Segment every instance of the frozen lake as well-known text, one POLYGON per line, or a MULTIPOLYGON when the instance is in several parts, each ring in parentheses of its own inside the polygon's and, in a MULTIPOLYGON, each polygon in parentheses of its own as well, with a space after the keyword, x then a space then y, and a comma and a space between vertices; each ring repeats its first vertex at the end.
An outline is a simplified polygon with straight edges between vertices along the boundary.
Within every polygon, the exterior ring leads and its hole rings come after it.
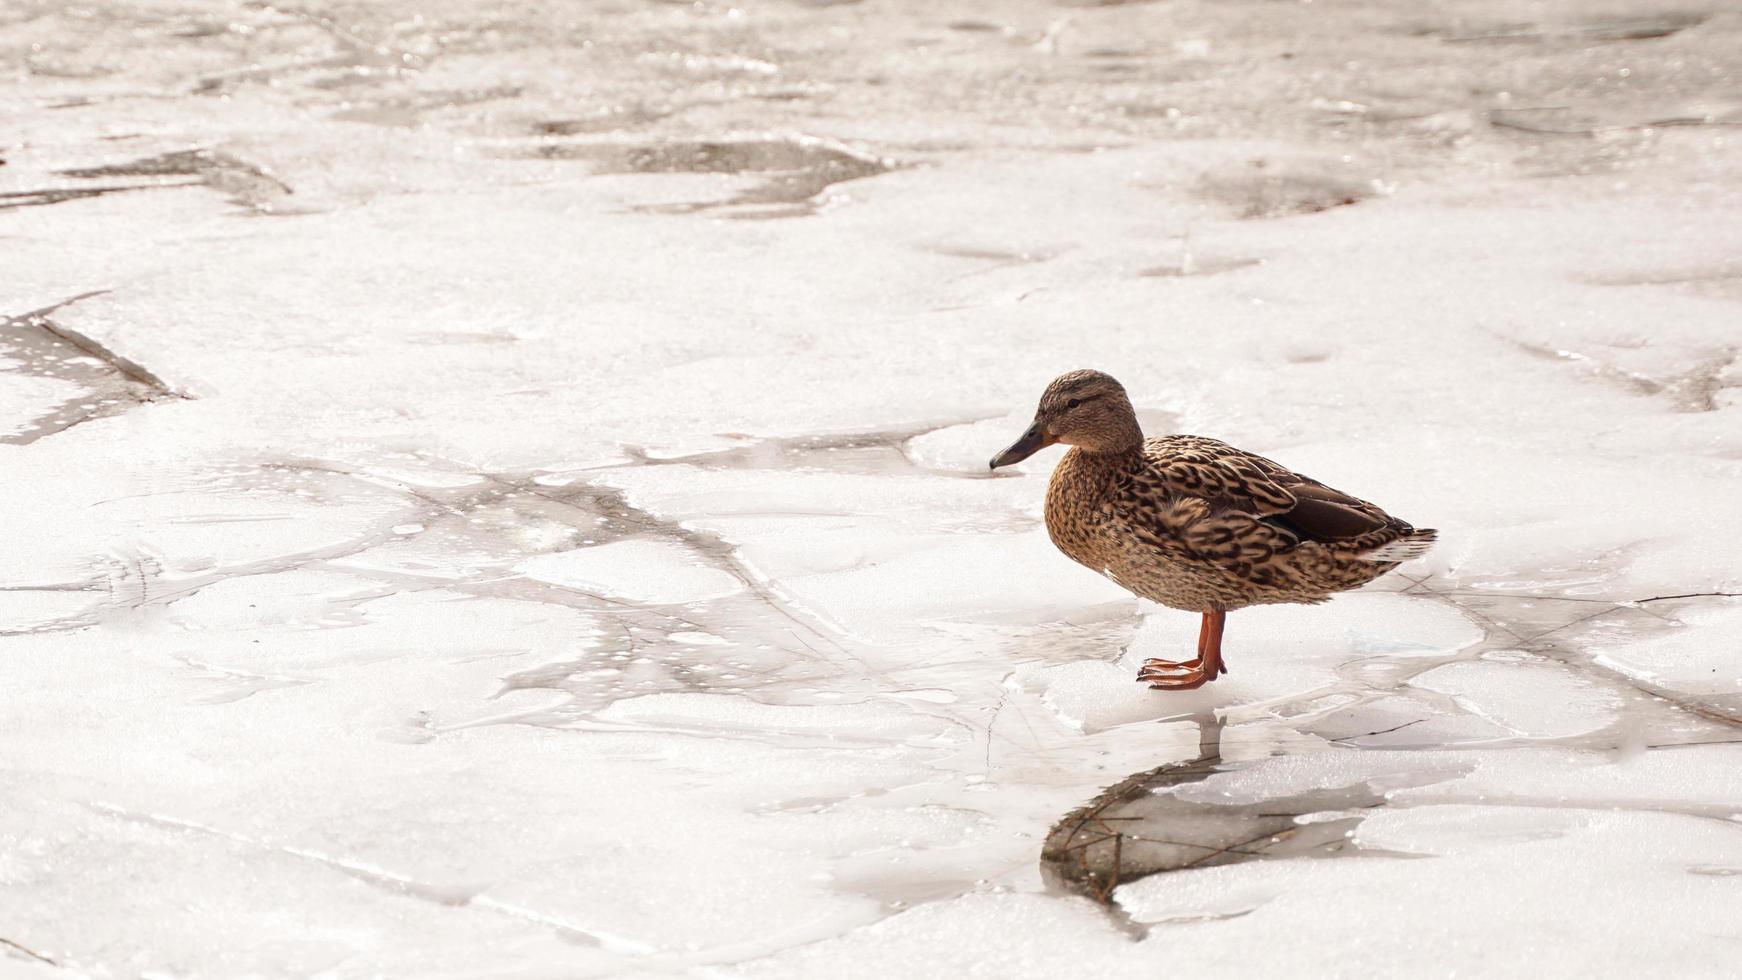
POLYGON ((235 5, 104 1, 0 9, 0 475, 0 975, 27 977, 959 977, 1735 975, 1742 949, 1742 282, 1742 16, 1732 4, 1206 0, 1149 3, 859 2, 235 5), (1262 607, 1229 616, 1226 679, 1165 695, 1132 682, 1142 659, 1185 657, 1198 619, 1140 602, 1055 552, 1040 522, 1052 450, 992 477, 984 461, 1021 432, 1047 379, 1080 366, 1114 373, 1150 431, 1216 435, 1441 530, 1435 554, 1323 607, 1262 607))

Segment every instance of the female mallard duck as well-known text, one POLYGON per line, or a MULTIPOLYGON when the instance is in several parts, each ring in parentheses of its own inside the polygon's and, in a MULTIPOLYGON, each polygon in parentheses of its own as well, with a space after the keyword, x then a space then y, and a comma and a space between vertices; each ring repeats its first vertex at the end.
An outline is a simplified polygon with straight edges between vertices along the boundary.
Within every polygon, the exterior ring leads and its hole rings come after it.
POLYGON ((1360 586, 1430 549, 1437 532, 1413 527, 1378 508, 1265 459, 1203 436, 1173 435, 1145 440, 1123 386, 1105 373, 1083 370, 1059 376, 1043 393, 1033 424, 1015 443, 991 459, 991 468, 1015 463, 1056 442, 1072 446, 1051 475, 1044 518, 1052 541, 1068 556, 1140 596, 1203 616, 1196 659, 1182 662, 1146 660, 1137 678, 1157 689, 1194 689, 1226 672, 1220 649, 1225 612, 1260 603, 1320 603, 1332 594, 1360 586))

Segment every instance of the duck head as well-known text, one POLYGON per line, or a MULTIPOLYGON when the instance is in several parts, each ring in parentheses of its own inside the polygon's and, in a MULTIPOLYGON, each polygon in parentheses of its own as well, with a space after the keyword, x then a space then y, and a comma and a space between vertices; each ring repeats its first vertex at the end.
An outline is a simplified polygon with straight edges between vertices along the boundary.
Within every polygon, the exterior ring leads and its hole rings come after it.
POLYGON ((1143 438, 1134 410, 1123 387, 1108 374, 1091 370, 1078 370, 1060 376, 1047 386, 1041 397, 1033 423, 1017 441, 991 459, 991 469, 1020 462, 1047 446, 1060 443, 1077 447, 1088 453, 1126 452, 1141 447, 1143 438))

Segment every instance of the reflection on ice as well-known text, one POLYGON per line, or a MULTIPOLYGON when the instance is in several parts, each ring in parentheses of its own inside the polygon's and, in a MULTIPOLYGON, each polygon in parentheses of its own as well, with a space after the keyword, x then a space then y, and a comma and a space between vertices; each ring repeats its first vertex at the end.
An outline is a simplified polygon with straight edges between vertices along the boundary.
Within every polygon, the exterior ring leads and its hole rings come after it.
MULTIPOLYGON (((1364 834, 1338 812, 1413 804, 1397 794, 1404 786, 1455 785, 1458 775, 1508 766, 1504 746, 1562 746, 1567 759, 1628 762, 1644 748, 1681 746, 1716 757, 1726 756, 1742 717, 1682 686, 1671 692, 1640 680, 1604 654, 1592 654, 1593 636, 1631 636, 1630 648, 1647 649, 1698 640, 1684 623, 1640 612, 1638 603, 1576 598, 1470 592, 1421 580, 1406 590, 1463 610, 1485 626, 1485 638, 1462 638, 1454 649, 1438 653, 1362 657, 1346 664, 1348 686, 1310 689, 1290 697, 1228 709, 1203 722, 1205 745, 1196 760, 1134 775, 1054 826, 1042 864, 1060 882, 1108 902, 1117 887, 1150 875, 1237 861, 1360 853, 1364 834), (1273 748, 1287 759, 1224 765, 1221 743, 1234 732, 1223 719, 1262 723, 1267 716, 1285 718, 1291 732, 1273 748), (1380 749, 1438 750, 1414 758, 1380 749), (1359 726, 1378 726, 1357 734, 1342 734, 1359 726)), ((1615 806, 1726 818, 1736 813, 1732 803, 1709 809, 1679 803, 1680 788, 1659 798, 1642 785, 1584 803, 1548 794, 1539 786, 1471 797, 1492 804, 1510 795, 1513 805, 1553 810, 1584 805, 1615 806)), ((1424 798, 1419 805, 1442 805, 1462 798, 1454 794, 1424 798)))

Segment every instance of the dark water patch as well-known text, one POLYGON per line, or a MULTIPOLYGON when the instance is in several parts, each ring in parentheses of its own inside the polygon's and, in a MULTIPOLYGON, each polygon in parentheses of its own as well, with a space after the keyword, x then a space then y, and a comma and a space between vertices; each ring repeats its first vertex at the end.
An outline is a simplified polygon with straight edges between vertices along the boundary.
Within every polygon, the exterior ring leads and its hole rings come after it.
POLYGON ((169 31, 169 36, 183 39, 194 40, 226 36, 234 32, 235 28, 229 23, 221 21, 192 22, 188 26, 169 31))
POLYGON ((1655 39, 1670 36, 1703 24, 1712 15, 1705 13, 1669 13, 1657 17, 1637 18, 1603 22, 1587 25, 1579 30, 1579 35, 1607 42, 1655 39))
POLYGON ((1734 110, 1723 113, 1642 114, 1605 116, 1568 107, 1544 107, 1540 108, 1497 109, 1488 111, 1487 120, 1493 128, 1542 135, 1593 138, 1601 135, 1689 127, 1742 127, 1742 115, 1734 110))
POLYGON ((1618 42, 1664 38, 1703 24, 1712 15, 1701 12, 1666 12, 1652 16, 1593 21, 1571 24, 1506 23, 1461 33, 1429 32, 1440 34, 1442 42, 1456 44, 1518 44, 1618 42))
POLYGON ((192 181, 147 185, 108 185, 95 187, 55 188, 0 193, 0 209, 6 209, 50 205, 89 198, 95 198, 117 193, 123 193, 167 187, 179 187, 202 186, 202 182, 192 181))
POLYGON ((59 171, 62 175, 84 179, 121 176, 203 176, 206 171, 225 165, 228 159, 202 150, 191 150, 164 154, 117 164, 83 168, 75 168, 59 171))
POLYGON ((924 247, 924 251, 947 257, 990 262, 1002 265, 1014 265, 1048 261, 1060 254, 1060 249, 1043 252, 1022 251, 993 247, 986 247, 967 245, 932 245, 924 247))
POLYGON ((335 112, 331 118, 345 121, 392 127, 406 127, 418 125, 427 113, 448 109, 455 109, 487 102, 517 98, 524 92, 524 87, 517 85, 498 85, 474 89, 455 89, 419 92, 415 96, 366 101, 335 112))
POLYGON ((1526 109, 1490 110, 1487 116, 1490 125, 1497 129, 1513 130, 1539 135, 1594 137, 1597 133, 1597 125, 1571 117, 1571 111, 1563 106, 1549 109, 1526 109))
POLYGON ((1358 203, 1378 193, 1373 182, 1335 173, 1328 167, 1254 160, 1247 167, 1231 173, 1206 175, 1201 181, 1198 189, 1201 196, 1231 209, 1241 219, 1261 219, 1313 213, 1358 203))
POLYGON ((1717 411, 1719 405, 1720 393, 1742 388, 1742 356, 1737 348, 1730 348, 1704 359, 1692 368, 1670 379, 1667 388, 1679 411, 1693 413, 1717 411))
POLYGON ((1707 352, 1687 368, 1667 376, 1655 377, 1627 369, 1597 356, 1574 350, 1508 338, 1509 342, 1523 352, 1534 357, 1568 363, 1582 370, 1587 376, 1635 395, 1666 398, 1678 412, 1697 413, 1717 411, 1723 391, 1742 388, 1742 373, 1737 370, 1742 354, 1742 347, 1728 347, 1707 352))
POLYGON ((827 93, 829 89, 819 86, 802 86, 795 86, 760 90, 749 94, 745 97, 766 102, 796 102, 816 98, 827 93))
POLYGON ((80 295, 42 309, 8 318, 0 325, 0 355, 19 363, 10 370, 27 375, 72 383, 79 392, 31 421, 20 431, 0 437, 0 443, 27 444, 91 420, 117 415, 139 405, 169 399, 185 398, 149 370, 89 337, 57 323, 50 314, 77 301, 97 295, 103 291, 80 295))
POLYGON ((1253 258, 1225 257, 1200 257, 1187 254, 1174 264, 1151 267, 1140 271, 1137 276, 1148 278, 1175 278, 1209 276, 1259 265, 1261 260, 1253 258))
POLYGON ((1147 59, 1152 53, 1144 49, 1115 46, 1088 48, 1079 53, 1081 57, 1099 60, 1135 59, 1147 59))
MULTIPOLYGON (((997 272, 1005 269, 1027 265, 1048 262, 1070 250, 1071 246, 1060 246, 1044 250, 1019 250, 990 246, 938 244, 921 246, 924 251, 944 257, 980 262, 981 266, 952 276, 944 281, 952 283, 997 272)), ((1019 300, 1030 294, 1025 293, 1019 300)), ((962 307, 943 307, 949 309, 962 307)))
POLYGON ((1742 264, 1720 264, 1703 268, 1691 268, 1631 273, 1594 277, 1586 280, 1594 285, 1617 287, 1630 287, 1645 286, 1671 288, 1713 298, 1742 300, 1742 264))
POLYGON ((814 213, 819 203, 816 199, 828 187, 889 172, 897 165, 885 158, 865 154, 843 145, 810 137, 767 139, 665 142, 648 144, 592 143, 544 144, 514 155, 539 159, 580 161, 592 164, 597 174, 714 174, 754 176, 760 181, 724 200, 650 206, 646 210, 668 213, 685 213, 722 208, 739 208, 734 217, 788 217, 814 213))
MULTIPOLYGON (((197 177, 199 182, 225 195, 234 203, 260 210, 277 197, 294 193, 290 187, 260 168, 229 154, 205 149, 194 149, 163 154, 115 164, 63 170, 59 174, 77 179, 92 179, 122 177, 161 177, 182 176, 197 177)), ((160 184, 149 184, 142 187, 167 186, 160 184)))
POLYGON ((631 104, 611 107, 584 115, 540 120, 532 124, 531 129, 536 136, 562 137, 621 131, 636 129, 676 114, 679 110, 674 108, 641 104, 631 104))

